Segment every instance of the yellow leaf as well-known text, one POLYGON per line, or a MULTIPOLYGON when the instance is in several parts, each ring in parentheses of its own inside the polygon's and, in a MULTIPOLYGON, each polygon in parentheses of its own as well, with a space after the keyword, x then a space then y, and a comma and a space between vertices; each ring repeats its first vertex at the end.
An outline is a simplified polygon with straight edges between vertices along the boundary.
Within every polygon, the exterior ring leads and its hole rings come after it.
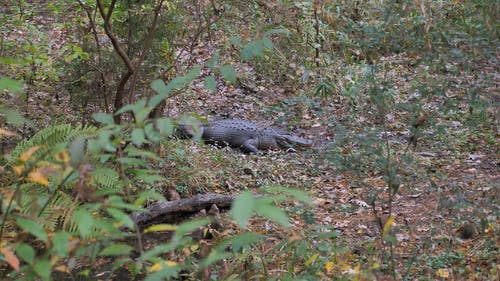
POLYGON ((190 246, 190 250, 193 252, 197 251, 199 249, 199 245, 198 244, 194 244, 190 246))
POLYGON ((448 269, 444 268, 441 268, 436 271, 436 275, 439 277, 447 279, 448 277, 449 279, 449 273, 448 269))
POLYGON ((70 161, 70 157, 68 152, 65 150, 56 154, 55 157, 56 160, 64 163, 68 163, 70 161))
POLYGON ((172 267, 178 265, 178 263, 174 261, 172 261, 168 260, 164 262, 170 267, 172 267))
POLYGON ((161 270, 163 267, 161 263, 156 263, 152 265, 150 269, 150 272, 155 272, 161 270))
POLYGON ((52 175, 57 174, 55 173, 61 169, 62 168, 58 165, 57 165, 50 163, 44 163, 44 164, 40 166, 37 170, 41 172, 42 174, 47 175, 52 175))
POLYGON ((375 263, 372 264, 370 268, 371 269, 376 269, 380 268, 380 264, 379 264, 375 262, 375 263))
POLYGON ((4 256, 7 262, 14 270, 19 271, 19 268, 20 262, 16 255, 8 249, 6 248, 2 248, 0 251, 4 256))
POLYGON ((383 228, 383 236, 385 236, 387 232, 393 224, 395 220, 395 218, 396 217, 393 216, 389 217, 383 228))
POLYGON ((6 136, 10 137, 11 136, 15 136, 16 134, 12 132, 5 130, 1 128, 0 129, 0 136, 6 136))
MULTIPOLYGON (((156 263, 151 266, 150 271, 151 272, 159 271, 159 270, 163 269, 163 263, 156 263)), ((178 263, 174 261, 166 260, 165 263, 168 267, 172 267, 178 265, 178 263)))
POLYGON ((16 174, 20 175, 24 170, 24 166, 22 165, 17 165, 19 166, 14 166, 13 169, 16 173, 16 174))
POLYGON ((485 233, 488 233, 494 230, 495 230, 495 226, 491 223, 488 223, 486 229, 485 228, 485 233))
POLYGON ((55 267, 54 266, 54 270, 61 272, 70 273, 69 268, 65 265, 60 265, 55 267))
POLYGON ((168 224, 156 224, 158 225, 154 225, 144 230, 144 233, 153 232, 169 231, 173 231, 177 230, 177 226, 176 225, 168 224))
POLYGON ((308 258, 308 259, 305 264, 307 266, 311 265, 318 257, 320 255, 317 253, 315 254, 308 258))
POLYGON ((24 162, 31 158, 32 154, 38 150, 39 148, 40 150, 40 146, 34 146, 30 148, 25 152, 21 155, 19 159, 23 162, 24 162))
POLYGON ((329 273, 333 270, 334 264, 332 261, 330 261, 326 263, 325 266, 325 270, 329 273))
POLYGON ((32 182, 38 183, 46 186, 50 183, 49 182, 47 178, 43 173, 38 170, 36 170, 29 173, 27 178, 26 179, 27 181, 32 182))

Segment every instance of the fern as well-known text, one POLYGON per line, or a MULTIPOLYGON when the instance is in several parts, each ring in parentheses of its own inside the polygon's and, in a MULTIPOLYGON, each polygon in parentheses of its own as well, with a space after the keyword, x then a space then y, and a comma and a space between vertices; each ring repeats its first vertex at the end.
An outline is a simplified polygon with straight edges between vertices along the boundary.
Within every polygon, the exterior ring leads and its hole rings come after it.
POLYGON ((48 127, 42 130, 35 134, 32 138, 25 140, 21 141, 11 153, 12 158, 16 158, 20 156, 20 155, 31 147, 36 146, 43 146, 48 148, 52 148, 57 146, 71 141, 75 139, 76 137, 90 135, 94 134, 98 130, 94 127, 90 126, 83 126, 79 125, 75 127, 70 124, 62 124, 48 127))
POLYGON ((99 189, 105 189, 111 191, 120 191, 121 189, 121 184, 118 173, 114 170, 109 168, 101 168, 92 173, 92 183, 99 189))

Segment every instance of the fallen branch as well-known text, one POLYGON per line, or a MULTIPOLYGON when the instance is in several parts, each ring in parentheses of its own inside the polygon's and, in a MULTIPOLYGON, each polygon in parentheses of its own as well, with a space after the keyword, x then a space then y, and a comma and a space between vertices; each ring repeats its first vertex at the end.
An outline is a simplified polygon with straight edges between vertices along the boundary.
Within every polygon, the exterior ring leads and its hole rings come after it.
POLYGON ((142 229, 150 225, 161 223, 173 223, 178 222, 204 209, 208 211, 214 203, 219 209, 228 208, 230 207, 235 197, 230 195, 210 194, 202 194, 191 198, 183 199, 172 201, 167 201, 157 202, 147 207, 147 211, 133 214, 132 218, 137 225, 142 229))

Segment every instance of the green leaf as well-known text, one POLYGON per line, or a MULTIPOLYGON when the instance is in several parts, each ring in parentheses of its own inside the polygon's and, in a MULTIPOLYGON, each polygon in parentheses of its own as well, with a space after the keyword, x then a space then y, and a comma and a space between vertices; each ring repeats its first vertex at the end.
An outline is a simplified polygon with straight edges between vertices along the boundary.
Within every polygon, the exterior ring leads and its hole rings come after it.
POLYGON ((242 40, 241 37, 230 37, 229 40, 232 44, 238 47, 242 46, 241 45, 242 40))
POLYGON ((246 227, 249 219, 253 213, 253 211, 255 200, 253 194, 249 192, 244 192, 238 196, 234 201, 231 210, 231 215, 241 227, 246 227))
POLYGON ((140 115, 140 111, 143 110, 145 110, 146 105, 146 101, 145 99, 141 99, 136 102, 132 104, 129 104, 125 105, 115 112, 114 115, 118 115, 128 111, 132 111, 134 114, 137 122, 138 115, 140 115))
POLYGON ((274 46, 271 40, 267 37, 263 37, 262 42, 263 42, 263 46, 268 49, 273 49, 274 47, 274 46))
POLYGON ((255 57, 262 57, 264 53, 264 46, 262 40, 254 40, 244 45, 243 49, 241 52, 241 56, 243 60, 249 60, 254 58, 255 57))
POLYGON ((175 249, 176 246, 173 244, 162 244, 164 245, 160 245, 156 246, 150 250, 143 253, 143 254, 140 258, 145 261, 146 260, 148 260, 152 258, 156 258, 157 256, 161 254, 166 253, 174 249, 175 249))
POLYGON ((4 90, 8 90, 9 92, 14 93, 21 92, 23 88, 23 82, 21 81, 11 79, 7 77, 0 77, 0 93, 4 91, 4 90))
POLYGON ((164 96, 168 94, 168 93, 166 85, 163 80, 159 79, 152 81, 151 85, 150 85, 153 90, 159 94, 164 96))
POLYGON ((21 244, 20 244, 16 247, 16 251, 17 255, 25 261, 30 264, 32 264, 35 257, 35 252, 33 248, 30 245, 23 243, 21 244))
POLYGON ((87 211, 83 209, 79 209, 77 210, 76 210, 71 219, 77 225, 81 236, 85 238, 89 236, 93 231, 94 224, 94 220, 90 213, 87 211))
POLYGON ((200 262, 199 266, 203 268, 211 265, 219 261, 230 257, 231 255, 230 253, 222 252, 212 251, 207 257, 200 262))
POLYGON ((44 280, 50 280, 51 271, 51 264, 49 260, 45 259, 41 260, 39 260, 34 264, 33 268, 36 273, 44 280))
POLYGON ((172 239, 172 243, 177 244, 184 235, 189 233, 193 231, 202 226, 206 225, 212 221, 212 219, 207 217, 206 218, 194 219, 190 221, 185 222, 179 225, 178 226, 177 230, 174 234, 173 238, 172 239))
POLYGON ((135 128, 132 132, 131 137, 132 141, 135 145, 140 146, 146 141, 144 130, 141 128, 135 128))
POLYGON ((131 252, 133 248, 130 246, 126 244, 120 243, 116 244, 114 244, 107 247, 100 252, 99 255, 110 256, 114 256, 127 255, 131 252))
POLYGON ((225 66, 221 66, 220 69, 222 76, 228 81, 233 84, 236 84, 237 80, 237 76, 236 72, 232 66, 230 65, 223 65, 225 66))
POLYGON ((136 111, 138 112, 134 112, 134 117, 137 125, 138 124, 144 124, 144 123, 149 117, 149 115, 153 108, 147 107, 146 106, 136 111))
POLYGON ((163 99, 163 96, 159 94, 154 96, 149 100, 148 106, 152 108, 154 108, 160 104, 160 103, 163 99))
POLYGON ((216 81, 214 76, 206 76, 204 80, 204 85, 208 90, 212 92, 216 92, 217 88, 216 85, 216 81))
POLYGON ((147 169, 135 169, 131 171, 135 176, 135 180, 142 180, 147 183, 151 184, 160 181, 166 181, 166 179, 160 175, 154 174, 152 173, 156 173, 159 171, 154 171, 147 169))
POLYGON ((143 128, 148 139, 152 141, 153 142, 158 142, 161 140, 159 132, 155 129, 154 124, 150 123, 143 128))
POLYGON ((85 141, 86 139, 81 136, 76 138, 76 139, 72 141, 69 147, 69 150, 71 158, 71 163, 75 165, 83 162, 84 157, 85 141))
POLYGON ((273 205, 266 200, 262 200, 258 199, 255 203, 255 211, 267 218, 282 225, 287 227, 291 225, 290 224, 288 218, 286 214, 282 209, 278 207, 273 205))
POLYGON ((163 98, 165 98, 172 90, 180 88, 185 86, 197 77, 201 71, 201 66, 196 66, 184 76, 176 77, 171 80, 167 85, 161 80, 154 80, 151 84, 152 89, 156 91, 158 95, 152 98, 149 103, 149 107, 153 108, 159 104, 163 98))
POLYGON ((200 73, 202 68, 200 66, 196 66, 186 74, 185 79, 186 79, 185 83, 187 84, 189 83, 197 77, 200 73))
POLYGON ((144 280, 145 281, 157 281, 170 280, 174 278, 174 277, 178 277, 180 271, 183 268, 177 265, 175 266, 171 266, 167 265, 164 261, 161 261, 162 267, 162 269, 158 271, 148 274, 144 280))
POLYGON ((156 126, 162 136, 167 137, 172 135, 173 134, 174 126, 172 120, 169 118, 160 118, 156 120, 156 126))
POLYGON ((7 123, 14 125, 15 127, 19 127, 20 126, 26 122, 26 118, 25 118, 16 110, 8 108, 2 107, 0 107, 0 113, 3 113, 5 116, 7 120, 7 123))
POLYGON ((207 61, 205 64, 206 66, 213 69, 218 63, 219 59, 220 56, 218 50, 214 55, 211 60, 207 61))
POLYGON ((231 249, 233 253, 235 253, 239 252, 243 249, 249 249, 251 245, 258 243, 263 239, 265 238, 265 236, 256 234, 256 233, 251 232, 249 233, 242 233, 228 238, 223 241, 218 245, 217 245, 216 249, 220 251, 224 250, 228 248, 228 246, 232 245, 231 249))
POLYGON ((64 232, 57 232, 52 239, 53 249, 59 257, 66 257, 68 254, 68 243, 71 236, 68 233, 64 232))
POLYGON ((112 115, 104 113, 96 113, 91 116, 96 120, 96 121, 103 124, 108 125, 114 124, 114 120, 112 115))
POLYGON ((21 218, 15 218, 16 221, 18 225, 19 226, 25 231, 32 234, 33 235, 39 239, 45 242, 47 241, 47 235, 45 231, 42 226, 38 223, 32 220, 21 218))
POLYGON ((308 195, 307 193, 301 190, 289 188, 284 187, 275 185, 270 185, 272 186, 267 186, 262 188, 265 192, 274 193, 279 193, 289 195, 293 197, 297 200, 303 202, 303 203, 312 204, 312 200, 308 195))
POLYGON ((271 35, 278 34, 290 35, 292 33, 287 29, 273 29, 266 31, 264 34, 265 37, 267 37, 271 35))
POLYGON ((134 223, 130 217, 125 213, 115 208, 107 208, 107 212, 117 220, 130 229, 134 229, 134 223))

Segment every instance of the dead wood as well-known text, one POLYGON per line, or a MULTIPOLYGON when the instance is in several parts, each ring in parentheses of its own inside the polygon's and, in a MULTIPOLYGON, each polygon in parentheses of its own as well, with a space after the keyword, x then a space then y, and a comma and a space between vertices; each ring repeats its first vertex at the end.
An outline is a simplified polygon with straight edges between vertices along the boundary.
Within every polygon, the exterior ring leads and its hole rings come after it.
POLYGON ((235 197, 230 195, 210 194, 201 194, 191 198, 183 199, 172 201, 163 201, 154 203, 148 207, 146 211, 132 214, 132 218, 139 228, 143 229, 148 226, 161 223, 175 223, 183 220, 193 215, 201 210, 209 211, 212 205, 216 205, 220 209, 224 209, 230 207, 235 197))

